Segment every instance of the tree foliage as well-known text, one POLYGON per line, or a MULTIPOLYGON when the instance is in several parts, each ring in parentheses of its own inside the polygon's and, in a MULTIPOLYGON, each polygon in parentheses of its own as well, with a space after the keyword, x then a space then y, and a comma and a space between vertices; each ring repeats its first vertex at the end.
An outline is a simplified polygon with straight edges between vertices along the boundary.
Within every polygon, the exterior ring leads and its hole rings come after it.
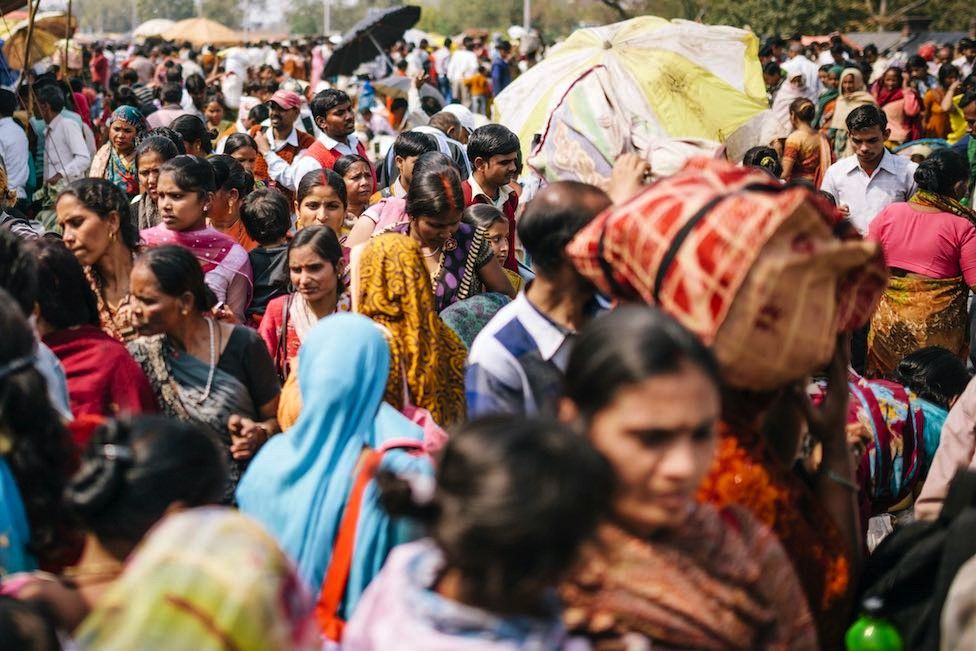
POLYGON ((244 13, 241 0, 202 0, 201 7, 201 15, 214 21, 233 29, 237 29, 241 27, 244 13))

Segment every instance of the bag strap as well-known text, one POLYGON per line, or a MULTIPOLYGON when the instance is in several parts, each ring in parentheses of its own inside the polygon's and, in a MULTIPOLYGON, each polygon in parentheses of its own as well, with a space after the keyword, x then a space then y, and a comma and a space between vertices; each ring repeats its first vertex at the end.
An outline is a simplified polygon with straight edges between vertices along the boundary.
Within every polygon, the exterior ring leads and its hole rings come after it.
POLYGON ((294 295, 289 292, 287 300, 283 304, 283 308, 282 323, 280 327, 279 334, 275 350, 274 359, 276 369, 279 375, 280 382, 284 382, 287 378, 288 372, 287 366, 287 331, 291 305, 294 295))

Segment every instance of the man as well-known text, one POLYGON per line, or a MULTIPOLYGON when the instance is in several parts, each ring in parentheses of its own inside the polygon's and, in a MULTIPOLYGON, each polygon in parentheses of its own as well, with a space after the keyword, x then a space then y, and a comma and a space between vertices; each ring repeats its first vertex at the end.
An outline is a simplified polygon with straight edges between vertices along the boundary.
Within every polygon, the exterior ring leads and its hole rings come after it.
POLYGON ((148 85, 153 81, 153 75, 155 71, 155 65, 146 56, 145 50, 141 49, 137 49, 132 59, 130 59, 124 66, 136 71, 139 84, 148 85))
POLYGON ((472 134, 467 146, 467 153, 472 166, 471 176, 461 184, 466 207, 475 204, 489 204, 499 209, 505 216, 509 224, 509 254, 504 267, 517 272, 517 264, 514 256, 515 246, 515 215, 518 204, 518 197, 510 185, 518 176, 520 140, 512 131, 499 124, 489 124, 475 130, 472 134))
POLYGON ((96 45, 93 49, 92 57, 89 63, 89 67, 93 83, 101 85, 104 88, 108 88, 111 74, 110 63, 104 54, 101 45, 96 45))
POLYGON ((385 198, 405 198, 412 178, 412 171, 416 161, 422 154, 439 150, 438 144, 435 138, 427 134, 414 130, 402 132, 397 138, 391 148, 394 154, 394 163, 397 174, 392 183, 375 193, 370 199, 370 205, 374 204, 385 198))
POLYGON ((175 83, 166 83, 162 88, 160 98, 162 104, 161 108, 149 115, 147 119, 148 126, 152 129, 163 127, 169 127, 172 122, 179 116, 190 113, 181 106, 183 91, 182 87, 175 83))
POLYGON ((565 247, 580 230, 611 204, 610 198, 597 187, 573 181, 558 181, 544 188, 528 206, 518 226, 518 235, 533 262, 536 275, 523 293, 496 314, 473 342, 468 359, 465 384, 469 418, 492 414, 553 414, 575 334, 597 313, 593 286, 579 274, 565 253, 565 247))
POLYGON ((207 85, 205 79, 200 75, 195 74, 186 78, 183 94, 181 98, 181 105, 187 113, 197 116, 206 124, 206 117, 204 113, 204 109, 206 105, 207 85))
POLYGON ((452 40, 449 38, 445 38, 442 46, 433 53, 432 57, 436 71, 438 75, 438 89, 449 104, 452 100, 451 89, 451 83, 448 77, 448 70, 451 57, 451 52, 452 40))
POLYGON ((296 190, 299 182, 309 172, 321 169, 332 169, 336 161, 344 155, 357 154, 367 158, 367 151, 355 134, 355 116, 349 96, 345 92, 335 89, 326 89, 315 95, 311 104, 312 114, 316 125, 323 133, 290 165, 268 146, 266 150, 259 142, 259 148, 267 164, 270 179, 290 190, 296 190))
POLYGON ((959 51, 961 56, 952 62, 959 69, 962 80, 973 73, 974 67, 976 63, 976 41, 968 38, 962 38, 959 43, 959 51))
POLYGON ((17 97, 13 92, 5 89, 0 89, 0 156, 6 169, 8 186, 12 190, 17 191, 17 202, 26 202, 27 197, 26 188, 29 172, 29 144, 24 128, 12 118, 18 106, 17 97))
POLYGON ((447 73, 452 86, 452 94, 454 99, 470 109, 471 95, 465 83, 467 79, 475 74, 478 69, 478 58, 472 50, 473 46, 473 40, 467 37, 462 41, 462 48, 453 54, 449 63, 447 73))
POLYGON ((805 56, 804 49, 800 42, 793 42, 789 45, 788 54, 788 60, 782 64, 781 68, 786 72, 786 78, 789 79, 801 74, 806 87, 814 99, 818 96, 821 90, 819 78, 819 67, 805 56))
POLYGON ((152 87, 141 83, 135 70, 131 68, 126 68, 120 73, 122 84, 127 85, 132 89, 140 103, 140 108, 144 115, 148 115, 157 110, 153 103, 154 97, 154 92, 152 87))
POLYGON ((474 114, 466 107, 457 103, 451 103, 444 107, 442 110, 455 116, 461 125, 461 129, 455 139, 463 145, 467 145, 470 136, 476 128, 474 114))
MULTIPOLYGON (((442 111, 431 117, 429 124, 416 127, 400 134, 415 132, 425 134, 434 138, 437 146, 435 151, 439 151, 450 158, 461 172, 462 178, 470 177, 471 169, 464 146, 453 137, 461 130, 457 117, 452 114, 442 111)), ((390 147, 382 164, 377 165, 377 178, 379 187, 390 187, 399 176, 395 162, 395 147, 390 147)))
MULTIPOLYGON (((877 46, 872 43, 867 45, 863 51, 864 61, 871 66, 871 73, 869 83, 873 83, 882 77, 889 65, 889 61, 887 59, 880 57, 877 46)), ((829 63, 834 64, 833 58, 829 63)))
POLYGON ((836 161, 826 173, 820 189, 834 196, 841 211, 846 213, 852 224, 863 234, 867 233, 869 224, 883 208, 892 203, 906 201, 917 191, 913 175, 918 165, 907 158, 892 154, 885 148, 884 143, 890 134, 885 113, 873 104, 856 108, 847 117, 846 124, 855 155, 836 161))
POLYGON ((492 63, 491 71, 492 89, 495 97, 504 90, 511 82, 511 73, 509 65, 512 49, 511 44, 507 41, 503 41, 498 45, 496 55, 492 63))
POLYGON ((44 139, 44 171, 43 180, 46 185, 55 186, 85 177, 91 163, 91 156, 80 125, 62 114, 65 104, 65 98, 60 88, 52 83, 41 86, 35 90, 40 116, 46 124, 44 139))
MULTIPOLYGON (((300 153, 305 151, 315 143, 314 137, 296 128, 302 104, 301 96, 294 92, 283 90, 279 90, 273 94, 268 103, 270 123, 270 129, 263 128, 259 125, 254 127, 250 131, 258 145, 260 154, 266 151, 272 152, 288 165, 292 164, 300 153)), ((268 179, 268 164, 263 155, 255 161, 254 174, 255 178, 268 179)), ((290 189, 270 179, 269 185, 283 192, 291 203, 294 197, 290 189)))

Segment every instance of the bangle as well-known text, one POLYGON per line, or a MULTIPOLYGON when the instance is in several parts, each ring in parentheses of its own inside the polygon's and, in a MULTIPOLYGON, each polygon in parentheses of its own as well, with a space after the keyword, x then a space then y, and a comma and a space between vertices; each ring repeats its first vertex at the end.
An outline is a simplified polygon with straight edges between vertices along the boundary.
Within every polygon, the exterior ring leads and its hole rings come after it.
POLYGON ((839 475, 831 470, 826 470, 826 478, 838 484, 855 492, 859 491, 858 485, 852 481, 839 475))

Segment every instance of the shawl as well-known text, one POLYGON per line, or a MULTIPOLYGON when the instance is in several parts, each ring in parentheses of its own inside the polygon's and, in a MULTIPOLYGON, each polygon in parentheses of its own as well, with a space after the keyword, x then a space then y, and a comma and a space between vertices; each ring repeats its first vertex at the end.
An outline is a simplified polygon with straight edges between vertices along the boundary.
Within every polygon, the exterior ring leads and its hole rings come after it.
POLYGON ((841 74, 838 88, 842 88, 845 77, 853 76, 855 81, 855 90, 850 93, 842 93, 838 96, 831 121, 830 128, 847 132, 846 121, 849 114, 856 108, 866 105, 878 104, 873 95, 866 91, 862 73, 854 68, 847 68, 841 74))
POLYGON ((884 83, 884 77, 890 71, 896 71, 901 79, 902 69, 896 66, 890 66, 882 76, 875 81, 871 90, 877 102, 878 106, 882 108, 888 104, 904 98, 903 88, 900 86, 892 90, 887 89, 884 83))
POLYGON ((617 641, 635 633, 649 639, 652 649, 694 649, 700 651, 763 650, 811 650, 819 648, 810 613, 793 570, 777 538, 746 512, 734 506, 720 510, 707 505, 697 505, 683 524, 650 540, 638 538, 608 521, 599 527, 595 540, 584 547, 579 564, 560 588, 567 609, 564 617, 571 632, 582 633, 597 641, 617 641))
POLYGON ((147 194, 141 194, 132 201, 136 206, 137 225, 140 231, 155 227, 160 224, 161 218, 157 203, 147 194))
POLYGON ((117 651, 140 648, 165 649, 193 649, 197 651, 265 651, 271 649, 317 650, 321 648, 312 613, 312 602, 298 581, 290 561, 267 532, 253 520, 228 509, 209 507, 189 510, 166 518, 149 536, 127 564, 124 572, 99 602, 77 633, 78 646, 85 650, 117 651))
POLYGON ((464 390, 464 368, 467 350, 456 334, 443 323, 436 310, 430 275, 421 255, 419 244, 407 236, 388 232, 371 238, 363 250, 359 262, 358 302, 357 311, 387 328, 390 333, 391 364, 385 400, 400 410, 407 399, 415 406, 428 409, 438 424, 449 426, 464 421, 466 409, 464 390), (404 383, 408 394, 404 396, 404 383))
POLYGON ((480 294, 453 304, 444 309, 440 315, 445 324, 452 329, 469 349, 478 334, 502 307, 503 307, 512 301, 506 295, 492 292, 480 294))
POLYGON ((909 203, 935 208, 940 210, 966 219, 971 223, 976 225, 976 212, 971 208, 964 205, 957 199, 925 190, 920 189, 909 199, 909 203))
MULTIPOLYGON (((240 510, 261 522, 296 563, 303 582, 316 595, 320 590, 353 481, 356 467, 365 447, 376 449, 396 439, 423 440, 423 431, 382 401, 390 366, 389 348, 380 329, 358 314, 336 314, 320 321, 304 340, 297 368, 303 408, 293 427, 269 440, 257 453, 241 480, 236 495, 240 510)), ((409 535, 392 521, 378 503, 378 494, 372 482, 362 502, 345 602, 346 618, 364 589, 380 569, 391 547, 409 539, 409 535)), ((410 472, 433 473, 428 461, 393 449, 383 456, 382 467, 398 473, 410 472)))

